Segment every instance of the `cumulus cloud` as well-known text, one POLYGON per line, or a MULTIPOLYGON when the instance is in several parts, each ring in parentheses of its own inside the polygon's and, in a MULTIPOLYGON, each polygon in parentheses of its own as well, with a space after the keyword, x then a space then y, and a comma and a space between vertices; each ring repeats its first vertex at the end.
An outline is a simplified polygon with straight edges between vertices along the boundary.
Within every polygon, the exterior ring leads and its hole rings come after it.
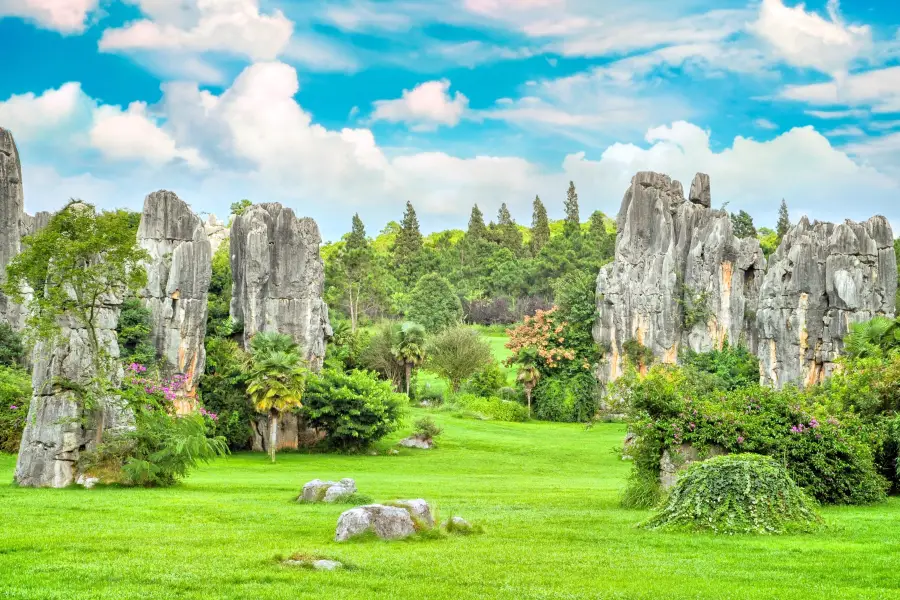
POLYGON ((808 12, 802 3, 792 7, 786 6, 782 0, 763 0, 757 21, 752 25, 752 29, 761 39, 765 40, 784 61, 793 66, 813 69, 827 73, 837 73, 845 71, 851 63, 872 48, 872 33, 869 26, 846 24, 840 15, 838 0, 827 0, 827 19, 813 12, 808 12))
POLYGON ((21 141, 30 140, 44 133, 58 131, 68 122, 74 119, 79 110, 89 106, 92 101, 83 93, 79 83, 69 82, 56 89, 50 89, 39 95, 32 93, 14 95, 0 103, 0 124, 14 132, 15 138, 21 141))
POLYGON ((98 0, 0 0, 0 17, 8 16, 24 18, 29 20, 44 28, 55 30, 67 34, 80 33, 84 31, 88 15, 98 7, 98 0))
POLYGON ((457 125, 468 107, 468 98, 458 90, 453 97, 449 92, 451 82, 445 79, 422 83, 410 90, 403 90, 401 98, 390 100, 380 100, 373 103, 372 121, 402 122, 410 125, 416 130, 431 130, 443 125, 451 127, 457 125))
POLYGON ((846 75, 824 83, 786 86, 780 93, 780 98, 799 101, 814 105, 833 106, 871 107, 872 111, 877 113, 900 112, 900 66, 867 71, 851 75, 846 75))
POLYGON ((120 28, 106 29, 99 43, 100 50, 113 51, 156 50, 198 52, 219 52, 248 57, 253 60, 271 60, 280 54, 288 44, 293 31, 293 24, 279 9, 264 15, 260 10, 258 0, 197 0, 187 5, 171 2, 167 4, 160 1, 134 0, 151 18, 135 21, 120 28))
MULTIPOLYGON (((611 144, 595 155, 571 154, 551 169, 517 156, 455 156, 442 152, 386 151, 367 128, 328 129, 317 123, 295 99, 299 86, 297 72, 285 63, 273 62, 251 65, 220 95, 188 83, 166 85, 159 105, 131 104, 126 108, 98 106, 88 131, 90 140, 102 153, 102 161, 82 168, 80 172, 54 176, 40 169, 63 169, 47 156, 24 152, 27 201, 45 208, 54 198, 58 205, 76 190, 103 205, 127 204, 137 209, 145 193, 162 187, 175 190, 200 210, 225 212, 230 202, 246 197, 259 201, 280 201, 318 220, 328 240, 347 230, 349 215, 358 211, 367 223, 378 225, 401 215, 403 199, 412 198, 425 229, 462 226, 473 202, 489 213, 505 201, 521 223, 530 220, 530 199, 540 193, 554 217, 561 215, 567 181, 575 180, 585 213, 598 208, 614 215, 632 175, 639 170, 658 170, 688 182, 697 170, 711 174, 714 202, 748 210, 763 224, 774 220, 780 198, 785 197, 795 212, 806 212, 816 218, 865 218, 877 210, 896 216, 897 181, 867 162, 856 162, 811 127, 793 129, 765 142, 737 136, 729 148, 712 149, 708 131, 686 121, 649 129, 642 144, 611 144), (42 172, 46 183, 35 183, 33 172, 42 172), (848 198, 865 198, 866 202, 847 202, 848 198)), ((859 148, 857 154, 882 155, 889 149, 859 148)))

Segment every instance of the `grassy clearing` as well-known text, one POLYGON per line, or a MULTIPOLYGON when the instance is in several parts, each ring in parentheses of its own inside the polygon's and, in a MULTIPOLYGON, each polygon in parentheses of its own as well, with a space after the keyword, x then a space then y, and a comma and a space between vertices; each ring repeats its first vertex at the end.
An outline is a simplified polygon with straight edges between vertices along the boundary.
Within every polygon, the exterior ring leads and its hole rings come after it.
MULTIPOLYGON (((483 338, 487 341, 491 348, 493 356, 507 377, 507 384, 511 386, 515 385, 516 368, 507 366, 503 363, 513 353, 504 346, 510 338, 506 333, 507 326, 485 326, 473 325, 472 328, 479 332, 483 338)), ((447 394, 449 387, 446 382, 433 373, 421 368, 416 375, 420 385, 427 385, 432 389, 440 390, 447 394)))
MULTIPOLYGON (((599 424, 588 431, 578 425, 537 423, 515 424, 461 420, 436 412, 432 417, 445 429, 438 451, 403 450, 399 456, 383 455, 384 450, 409 430, 399 432, 383 445, 379 457, 283 454, 273 466, 263 454, 240 454, 203 468, 178 487, 167 489, 34 490, 0 486, 0 597, 21 599, 172 598, 294 599, 499 598, 505 599, 638 598, 760 599, 783 598, 896 598, 900 592, 900 499, 869 508, 830 508, 822 510, 829 528, 823 533, 775 538, 652 533, 634 527, 650 513, 617 508, 629 467, 614 454, 625 432, 621 424, 599 424), (293 502, 306 480, 354 476, 361 492, 379 501, 423 497, 432 501, 443 519, 456 514, 484 527, 482 534, 392 543, 371 540, 340 545, 332 541, 337 517, 347 506, 301 505, 293 502), (345 560, 354 570, 317 572, 280 566, 275 558, 298 554, 345 560)), ((11 480, 15 460, 10 455, 1 455, 0 477, 11 480)), ((415 410, 408 423, 425 412, 415 410)))

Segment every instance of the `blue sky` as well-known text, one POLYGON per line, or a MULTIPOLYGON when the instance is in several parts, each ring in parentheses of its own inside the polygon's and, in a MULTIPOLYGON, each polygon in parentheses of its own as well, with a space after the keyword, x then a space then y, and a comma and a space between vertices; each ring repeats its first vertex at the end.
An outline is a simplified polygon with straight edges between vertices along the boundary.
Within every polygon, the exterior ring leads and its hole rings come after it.
POLYGON ((327 240, 347 231, 352 213, 359 212, 373 234, 412 200, 425 230, 464 226, 473 202, 491 216, 506 201, 519 222, 529 223, 531 199, 540 193, 553 216, 560 216, 568 180, 576 181, 584 214, 598 208, 614 216, 631 176, 638 170, 658 170, 688 183, 697 170, 711 175, 714 205, 750 211, 761 225, 771 225, 782 196, 795 214, 830 220, 885 214, 900 227, 900 3, 891 1, 693 0, 345 0, 0 0, 0 55, 6 57, 0 85, 0 125, 13 131, 22 155, 27 209, 52 211, 73 196, 107 207, 140 207, 145 195, 159 188, 174 190, 198 210, 225 216, 233 200, 280 201, 317 220, 327 240))

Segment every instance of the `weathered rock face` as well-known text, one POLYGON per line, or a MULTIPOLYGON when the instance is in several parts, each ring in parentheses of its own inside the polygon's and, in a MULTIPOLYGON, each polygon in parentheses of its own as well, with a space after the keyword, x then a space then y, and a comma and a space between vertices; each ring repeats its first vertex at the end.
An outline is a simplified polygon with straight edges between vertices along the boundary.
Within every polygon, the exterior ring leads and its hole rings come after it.
POLYGON ((52 216, 52 213, 45 211, 41 211, 32 216, 25 213, 24 220, 24 235, 32 235, 38 232, 47 226, 52 216))
POLYGON ((165 359, 171 369, 186 376, 179 409, 186 410, 192 407, 196 392, 196 387, 205 365, 204 341, 207 317, 207 298, 211 277, 212 251, 203 223, 187 204, 170 191, 157 191, 146 197, 138 235, 139 245, 150 253, 151 261, 147 266, 148 284, 142 295, 143 303, 152 313, 151 338, 159 356, 165 359))
MULTIPOLYGON (((61 386, 60 382, 67 381, 86 386, 97 373, 96 362, 97 356, 90 341, 89 331, 72 320, 63 318, 60 322, 61 332, 57 343, 36 343, 32 359, 34 364, 32 377, 33 395, 19 452, 15 478, 19 485, 38 487, 65 487, 75 482, 78 475, 77 462, 82 451, 93 448, 107 431, 121 431, 132 426, 134 418, 117 397, 101 399, 96 409, 86 410, 69 386, 61 386)), ((119 350, 116 331, 121 302, 114 298, 105 298, 96 310, 96 334, 101 357, 112 374, 110 383, 118 387, 124 375, 118 362, 119 350)))
POLYGON ((221 244, 228 240, 229 232, 227 225, 219 220, 214 214, 210 214, 204 223, 204 227, 211 245, 212 253, 215 254, 221 244))
POLYGON ((231 263, 234 283, 230 310, 232 319, 243 324, 243 337, 245 344, 259 331, 275 331, 289 335, 301 346, 311 369, 321 368, 325 353, 325 340, 331 333, 327 306, 324 301, 324 264, 319 252, 321 240, 316 222, 309 218, 298 219, 290 209, 276 203, 253 205, 234 220, 230 234, 231 263))
MULTIPOLYGON (((0 127, 0 281, 5 280, 5 266, 21 251, 21 238, 26 232, 21 165, 17 148, 11 132, 0 127)), ((24 312, 0 291, 0 318, 10 323, 14 329, 20 330, 24 324, 24 312)))
POLYGON ((811 224, 805 217, 787 234, 770 261, 770 267, 763 280, 756 323, 760 338, 759 355, 764 382, 777 387, 792 382, 809 385, 820 382, 834 370, 834 362, 842 351, 844 338, 849 332, 850 324, 882 316, 894 317, 897 282, 897 268, 891 227, 885 218, 879 216, 861 224, 849 221, 839 224, 816 222, 811 224))
MULTIPOLYGON (((763 253, 757 240, 741 240, 734 236, 729 214, 709 209, 709 180, 701 173, 695 178, 690 201, 684 198, 682 184, 658 173, 642 172, 636 175, 625 195, 619 215, 615 261, 601 270, 597 286, 599 315, 594 334, 597 341, 606 351, 608 361, 601 367, 600 377, 604 381, 615 380, 622 372, 626 342, 633 340, 652 350, 653 354, 665 362, 675 362, 682 347, 704 352, 719 346, 727 339, 736 342, 746 336, 746 324, 756 307, 758 285, 765 268, 763 253)), ((756 341, 752 338, 745 341, 751 345, 756 341)))
POLYGON ((735 238, 728 213, 711 209, 710 178, 700 173, 694 179, 688 201, 684 198, 681 184, 662 174, 643 172, 636 174, 624 198, 619 216, 615 261, 600 270, 597 285, 598 318, 593 335, 606 354, 598 374, 604 383, 615 379, 622 373, 626 343, 634 340, 649 349, 661 362, 674 363, 683 347, 702 352, 721 347, 725 340, 744 344, 761 359, 762 382, 778 386, 788 383, 808 384, 816 382, 829 374, 851 323, 882 315, 893 317, 897 283, 896 261, 890 224, 881 216, 860 225, 850 222, 839 225, 801 221, 784 239, 769 268, 757 240, 735 238))

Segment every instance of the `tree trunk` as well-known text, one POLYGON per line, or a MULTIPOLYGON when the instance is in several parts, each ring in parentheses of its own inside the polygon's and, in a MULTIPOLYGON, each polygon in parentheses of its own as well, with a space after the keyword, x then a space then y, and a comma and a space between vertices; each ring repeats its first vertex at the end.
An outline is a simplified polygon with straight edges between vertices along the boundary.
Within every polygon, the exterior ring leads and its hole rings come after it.
POLYGON ((276 459, 275 457, 277 446, 277 436, 278 416, 278 412, 274 409, 269 412, 269 452, 272 463, 275 463, 276 459))
POLYGON ((353 288, 353 284, 350 284, 349 292, 350 298, 350 307, 351 329, 352 333, 356 333, 357 328, 358 316, 359 292, 358 290, 354 300, 353 288))
POLYGON ((532 392, 531 388, 527 387, 526 387, 525 391, 526 393, 528 412, 528 413, 530 419, 532 415, 531 412, 531 402, 532 392))
POLYGON ((412 363, 408 362, 405 364, 406 386, 406 393, 408 397, 410 393, 411 379, 412 367, 412 363))

